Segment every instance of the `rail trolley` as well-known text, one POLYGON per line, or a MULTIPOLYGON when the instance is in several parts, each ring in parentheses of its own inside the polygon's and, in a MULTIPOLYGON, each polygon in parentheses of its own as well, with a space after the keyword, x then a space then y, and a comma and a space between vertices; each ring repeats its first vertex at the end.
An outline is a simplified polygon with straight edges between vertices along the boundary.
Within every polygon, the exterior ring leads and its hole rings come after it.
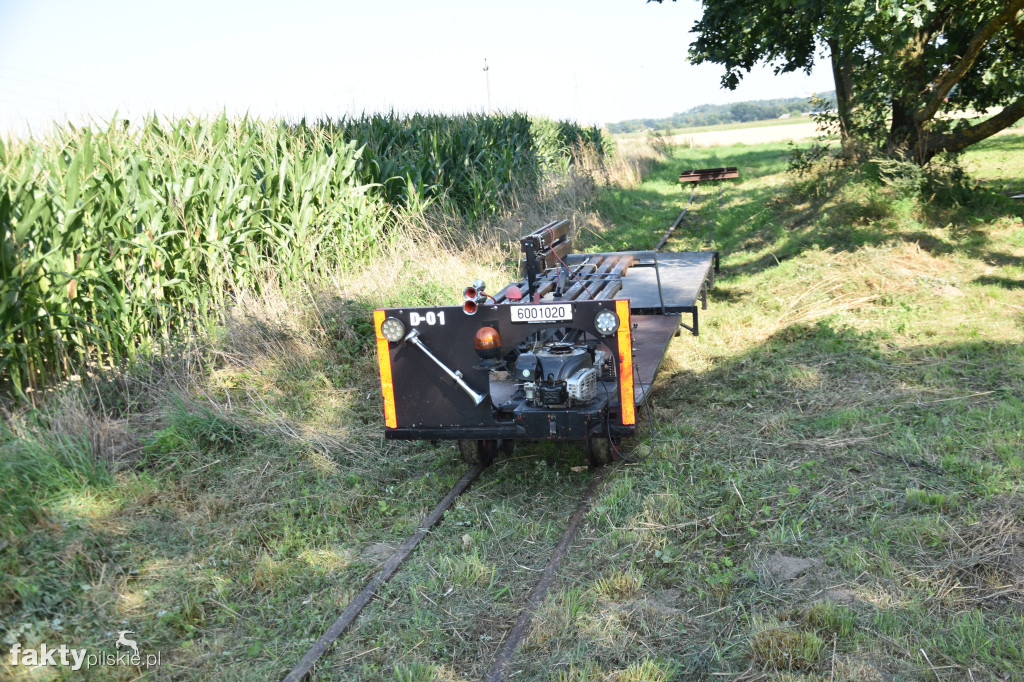
POLYGON ((464 289, 462 306, 391 308, 374 311, 386 439, 457 440, 465 460, 489 465, 498 453, 509 453, 518 440, 584 441, 590 463, 596 466, 612 461, 617 439, 635 434, 638 408, 649 391, 670 341, 683 330, 699 334, 699 310, 706 309, 708 292, 713 287, 720 260, 717 251, 662 253, 655 250, 573 254, 567 219, 546 224, 520 239, 522 280, 508 285, 491 295, 479 280, 464 289))

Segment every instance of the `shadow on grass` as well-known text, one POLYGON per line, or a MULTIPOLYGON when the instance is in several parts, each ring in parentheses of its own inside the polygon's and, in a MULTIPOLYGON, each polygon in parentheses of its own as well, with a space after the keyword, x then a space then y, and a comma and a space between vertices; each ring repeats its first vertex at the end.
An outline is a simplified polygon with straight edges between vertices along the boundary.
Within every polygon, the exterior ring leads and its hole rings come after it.
MULTIPOLYGON (((1003 218, 1024 217, 1024 206, 984 186, 973 189, 941 184, 907 190, 884 186, 865 171, 841 171, 812 180, 787 178, 784 187, 756 183, 756 179, 785 171, 789 157, 779 145, 752 147, 741 146, 693 149, 675 148, 673 157, 658 163, 641 189, 605 188, 596 201, 602 216, 615 228, 604 234, 584 237, 584 247, 591 249, 651 249, 686 204, 692 185, 678 186, 677 173, 688 168, 734 165, 740 167, 740 180, 701 184, 687 216, 665 250, 702 249, 708 236, 725 257, 741 250, 771 249, 769 253, 729 271, 738 274, 752 274, 774 266, 811 248, 847 251, 899 241, 916 244, 933 255, 946 255, 956 252, 993 265, 1020 265, 1021 259, 995 248, 983 225, 1003 218)), ((1024 149, 1024 136, 1008 136, 979 147, 980 152, 1024 149)))
POLYGON ((1009 290, 1017 290, 1024 289, 1024 280, 1016 280, 1011 278, 985 275, 977 278, 972 281, 977 284, 995 286, 1009 290))
MULTIPOLYGON (((659 519, 669 530, 688 523, 689 533, 643 536, 643 541, 685 556, 698 553, 701 565, 738 566, 725 594, 713 591, 701 573, 692 576, 684 561, 667 569, 657 560, 644 568, 650 585, 681 586, 696 599, 706 589, 708 602, 680 606, 698 612, 741 603, 755 613, 784 613, 835 588, 855 614, 857 636, 838 637, 838 650, 867 650, 887 674, 900 676, 922 664, 910 642, 929 640, 952 664, 996 674, 1022 669, 1024 653, 997 643, 1018 621, 1024 590, 1017 572, 1021 494, 1024 372, 1024 344, 977 341, 894 347, 889 339, 826 321, 784 328, 745 354, 720 360, 708 372, 681 371, 660 380, 652 401, 664 421, 660 440, 679 445, 678 465, 684 506, 678 515, 666 514, 659 519), (762 561, 776 552, 817 561, 815 570, 791 583, 764 576, 762 561), (964 613, 972 614, 979 647, 959 646, 964 613), (704 527, 694 520, 711 514, 716 521, 704 527), (859 595, 887 596, 871 603, 859 595), (654 568, 668 573, 651 577, 654 568)), ((696 636, 691 651, 714 645, 726 656, 751 633, 742 630, 729 642, 696 636)), ((703 622, 707 633, 723 632, 729 624, 730 609, 703 622)), ((623 517, 644 518, 640 493, 623 517)), ((741 669, 741 655, 731 662, 741 669)))

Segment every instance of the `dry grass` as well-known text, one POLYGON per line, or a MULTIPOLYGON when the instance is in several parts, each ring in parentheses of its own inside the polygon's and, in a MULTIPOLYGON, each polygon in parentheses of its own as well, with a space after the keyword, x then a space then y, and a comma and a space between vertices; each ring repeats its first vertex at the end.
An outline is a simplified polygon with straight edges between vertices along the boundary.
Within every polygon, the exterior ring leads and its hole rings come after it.
POLYGON ((949 608, 965 609, 981 605, 999 603, 1024 611, 1024 514, 1021 500, 1007 500, 980 511, 978 520, 959 530, 955 529, 950 533, 944 561, 933 568, 928 580, 935 588, 934 599, 942 602, 949 608))
POLYGON ((656 163, 664 160, 668 155, 668 145, 660 135, 652 134, 641 138, 616 138, 616 152, 611 159, 604 162, 604 169, 600 175, 606 185, 627 189, 633 189, 639 186, 650 174, 656 163))
POLYGON ((769 627, 755 633, 750 640, 751 653, 754 662, 769 670, 787 671, 812 669, 816 667, 825 647, 824 640, 812 633, 776 627, 769 627))

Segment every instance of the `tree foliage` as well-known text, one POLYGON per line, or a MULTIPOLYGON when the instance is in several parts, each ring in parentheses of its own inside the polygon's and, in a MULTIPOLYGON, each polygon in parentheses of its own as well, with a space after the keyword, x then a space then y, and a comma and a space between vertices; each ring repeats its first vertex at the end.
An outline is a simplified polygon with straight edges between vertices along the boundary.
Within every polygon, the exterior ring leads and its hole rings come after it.
MULTIPOLYGON (((802 115, 809 112, 814 113, 807 97, 793 97, 776 99, 745 101, 728 104, 702 104, 664 118, 630 119, 608 124, 608 128, 611 133, 627 133, 648 130, 667 130, 681 128, 698 127, 739 122, 767 120, 777 119, 785 115, 794 116, 802 115)), ((835 107, 833 93, 828 92, 818 95, 826 108, 835 107)))
POLYGON ((725 66, 722 85, 732 90, 757 63, 770 64, 777 73, 811 69, 818 53, 829 56, 836 85, 837 122, 845 153, 852 155, 865 148, 925 164, 940 152, 957 152, 1024 118, 1024 0, 769 0, 702 0, 703 14, 692 29, 696 36, 688 54, 693 63, 711 62, 725 66), (992 116, 981 121, 956 116, 965 112, 985 112, 999 110, 992 116))

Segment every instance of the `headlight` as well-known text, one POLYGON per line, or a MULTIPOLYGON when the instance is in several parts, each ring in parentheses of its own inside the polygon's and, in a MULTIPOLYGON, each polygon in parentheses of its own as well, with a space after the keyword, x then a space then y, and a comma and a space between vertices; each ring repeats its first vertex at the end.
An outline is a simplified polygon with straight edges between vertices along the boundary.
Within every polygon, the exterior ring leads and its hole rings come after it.
POLYGON ((620 324, 619 319, 615 312, 608 310, 602 310, 595 315, 594 322, 594 326, 601 335, 608 336, 616 332, 620 324))
POLYGON ((404 339, 406 331, 405 326, 401 320, 393 317, 388 317, 381 323, 381 333, 389 342, 396 343, 404 339))

